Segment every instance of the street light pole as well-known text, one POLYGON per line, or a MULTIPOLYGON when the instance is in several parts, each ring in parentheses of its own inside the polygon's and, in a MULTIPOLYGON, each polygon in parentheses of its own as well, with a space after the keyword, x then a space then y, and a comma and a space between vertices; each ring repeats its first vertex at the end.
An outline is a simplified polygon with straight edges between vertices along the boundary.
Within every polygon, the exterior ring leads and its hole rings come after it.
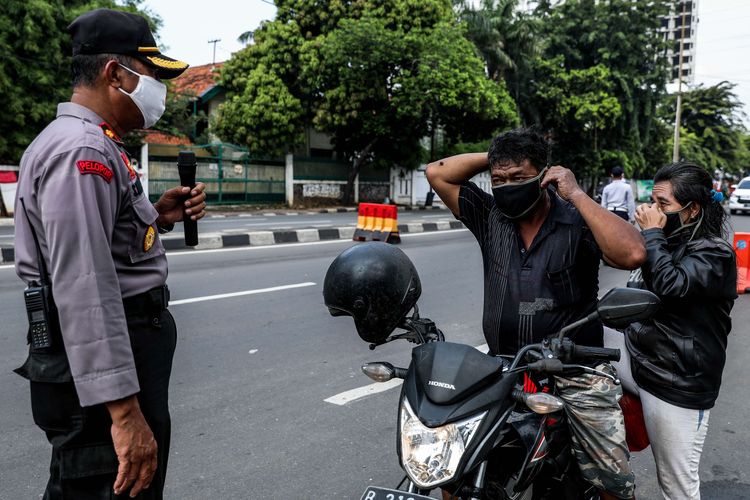
POLYGON ((683 71, 684 49, 685 30, 686 18, 686 12, 687 0, 683 0, 682 5, 682 18, 680 45, 678 72, 678 85, 675 120, 674 133, 673 162, 679 161, 680 156, 679 152, 680 146, 680 126, 681 118, 682 96, 682 83, 683 71))

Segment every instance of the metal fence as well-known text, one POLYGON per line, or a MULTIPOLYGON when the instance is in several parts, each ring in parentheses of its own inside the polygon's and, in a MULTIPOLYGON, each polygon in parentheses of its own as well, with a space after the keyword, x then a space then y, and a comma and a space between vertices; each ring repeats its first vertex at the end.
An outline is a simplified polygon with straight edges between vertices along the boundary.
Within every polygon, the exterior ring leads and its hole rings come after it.
POLYGON ((155 202, 164 191, 179 184, 179 176, 177 166, 177 153, 182 150, 190 150, 195 152, 197 162, 196 181, 206 183, 207 203, 214 204, 262 203, 283 203, 285 198, 285 168, 283 160, 271 160, 252 158, 246 149, 233 145, 220 143, 216 144, 188 146, 149 145, 148 163, 149 175, 149 198, 155 202))

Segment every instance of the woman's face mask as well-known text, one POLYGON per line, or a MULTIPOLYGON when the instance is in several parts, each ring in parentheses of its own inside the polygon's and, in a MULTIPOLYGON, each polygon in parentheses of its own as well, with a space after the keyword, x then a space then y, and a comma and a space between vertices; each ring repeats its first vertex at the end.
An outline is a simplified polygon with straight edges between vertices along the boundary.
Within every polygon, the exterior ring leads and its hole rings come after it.
POLYGON ((695 223, 683 223, 681 213, 688 208, 689 208, 692 202, 690 202, 678 211, 664 212, 667 220, 663 230, 665 236, 670 236, 688 227, 692 227, 695 223))
POLYGON ((139 77, 138 83, 135 89, 129 93, 121 88, 119 90, 130 97, 142 114, 144 121, 143 128, 148 129, 156 123, 165 111, 167 89, 165 84, 149 76, 140 74, 120 63, 121 67, 139 77))
POLYGON ((528 214, 536 205, 542 197, 543 193, 541 186, 541 181, 547 169, 546 166, 538 175, 532 178, 521 182, 501 185, 492 188, 492 190, 496 205, 501 213, 506 217, 510 219, 518 219, 528 214))

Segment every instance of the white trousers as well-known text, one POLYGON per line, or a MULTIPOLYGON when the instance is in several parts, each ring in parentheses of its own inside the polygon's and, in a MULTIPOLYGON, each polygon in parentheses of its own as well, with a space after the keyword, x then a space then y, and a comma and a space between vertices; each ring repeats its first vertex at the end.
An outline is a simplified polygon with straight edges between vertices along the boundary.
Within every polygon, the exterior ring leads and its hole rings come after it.
POLYGON ((604 346, 621 349, 621 361, 611 363, 616 368, 624 390, 639 396, 642 404, 646 427, 656 465, 658 481, 662 494, 666 500, 700 500, 699 465, 708 426, 710 411, 681 408, 658 398, 637 385, 632 376, 629 354, 626 347, 623 333, 604 327, 604 346))

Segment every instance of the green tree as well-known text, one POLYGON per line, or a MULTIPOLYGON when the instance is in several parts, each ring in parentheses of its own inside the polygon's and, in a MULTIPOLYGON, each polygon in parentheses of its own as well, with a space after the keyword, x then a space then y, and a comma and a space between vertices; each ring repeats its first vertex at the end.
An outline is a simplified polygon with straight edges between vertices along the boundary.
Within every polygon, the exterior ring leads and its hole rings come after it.
MULTIPOLYGON (((733 92, 734 84, 725 81, 713 86, 705 87, 700 85, 683 93, 680 129, 680 158, 700 164, 713 174, 715 170, 737 173, 742 173, 747 166, 747 150, 746 143, 747 131, 742 122, 742 104, 733 92)), ((670 95, 660 110, 666 126, 673 126, 675 113, 676 95, 670 95)), ((669 153, 672 151, 673 137, 667 144, 669 153)))
POLYGON ((660 16, 667 11, 670 0, 568 0, 562 3, 541 0, 535 12, 541 24, 541 35, 546 41, 543 57, 538 59, 531 85, 533 89, 546 85, 541 78, 549 69, 547 61, 562 55, 562 66, 566 72, 586 70, 600 66, 607 69, 608 75, 598 74, 610 82, 606 92, 617 99, 621 111, 617 117, 608 112, 607 126, 598 130, 596 141, 585 141, 585 130, 579 130, 576 121, 561 121, 555 116, 550 116, 548 98, 539 99, 535 90, 529 93, 529 99, 522 99, 519 103, 524 110, 524 115, 533 115, 537 123, 558 137, 556 148, 556 159, 591 174, 601 173, 616 163, 623 164, 628 176, 649 175, 664 161, 664 128, 657 115, 657 105, 665 95, 665 87, 668 76, 668 65, 664 55, 664 42, 659 32, 660 16))
POLYGON ((598 65, 583 69, 565 69, 562 55, 552 60, 540 60, 536 62, 538 81, 536 88, 539 106, 546 110, 545 126, 553 131, 556 153, 579 167, 578 172, 583 175, 596 175, 602 165, 602 161, 619 156, 617 151, 609 151, 600 147, 599 137, 614 126, 622 114, 622 107, 613 92, 614 85, 611 73, 604 65, 598 65))
POLYGON ((268 152, 292 148, 298 141, 301 127, 313 126, 331 135, 337 151, 352 162, 346 196, 351 198, 353 181, 361 169, 368 165, 416 167, 424 154, 419 140, 444 128, 458 135, 462 124, 480 121, 494 125, 489 130, 517 122, 513 104, 503 84, 487 80, 481 60, 459 26, 448 0, 364 0, 357 2, 287 0, 278 2, 277 18, 254 31, 255 44, 236 54, 225 66, 221 82, 231 93, 216 123, 223 136, 268 152), (285 119, 271 119, 272 108, 257 105, 263 101, 288 103, 285 119), (248 93, 250 74, 261 66, 267 78, 255 80, 253 90, 248 93), (242 127, 244 138, 229 134, 242 127), (255 121, 247 120, 255 109, 255 121))
MULTIPOLYGON (((481 0, 478 5, 466 0, 461 0, 455 3, 459 18, 465 24, 468 38, 474 43, 487 68, 489 77, 496 80, 504 79, 509 90, 516 102, 528 101, 528 83, 532 74, 532 61, 541 54, 543 46, 542 37, 539 36, 540 24, 537 18, 519 9, 519 0, 481 0)), ((523 109, 518 108, 519 114, 526 121, 533 121, 533 116, 527 116, 523 109)))
POLYGON ((302 107, 299 100, 292 95, 277 75, 271 71, 262 63, 248 73, 245 87, 242 93, 235 93, 221 106, 212 128, 215 134, 230 142, 247 146, 252 153, 278 156, 286 153, 292 146, 301 142, 303 137, 302 107))
POLYGON ((32 140, 55 116, 57 103, 68 100, 70 96, 70 64, 71 42, 66 28, 74 18, 86 11, 101 7, 117 8, 143 14, 148 18, 153 29, 159 28, 159 19, 141 6, 143 0, 134 0, 118 3, 112 0, 5 0, 0 18, 0 93, 3 97, 5 112, 4 118, 0 123, 0 163, 17 164, 23 152, 32 140))

